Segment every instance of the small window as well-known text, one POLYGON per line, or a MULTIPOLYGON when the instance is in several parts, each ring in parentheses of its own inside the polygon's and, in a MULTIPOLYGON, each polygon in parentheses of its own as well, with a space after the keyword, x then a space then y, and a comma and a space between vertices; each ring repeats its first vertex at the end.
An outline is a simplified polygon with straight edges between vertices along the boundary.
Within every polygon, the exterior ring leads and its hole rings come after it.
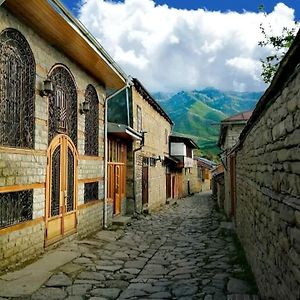
POLYGON ((142 130, 142 111, 140 106, 137 106, 137 131, 141 132, 142 130))
POLYGON ((90 183, 85 183, 84 188, 84 203, 87 203, 93 201, 98 200, 99 196, 98 197, 99 187, 99 183, 97 182, 94 182, 90 183))
POLYGON ((32 219, 33 201, 33 190, 28 190, 24 191, 16 192, 0 193, 0 227, 1 228, 17 224, 32 219))

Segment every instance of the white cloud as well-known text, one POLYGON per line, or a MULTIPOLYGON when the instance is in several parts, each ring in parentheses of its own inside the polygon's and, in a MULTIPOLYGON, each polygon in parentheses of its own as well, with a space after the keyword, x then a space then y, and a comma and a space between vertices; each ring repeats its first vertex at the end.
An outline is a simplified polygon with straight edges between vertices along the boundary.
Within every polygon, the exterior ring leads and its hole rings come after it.
POLYGON ((294 18, 294 10, 279 2, 265 20, 263 13, 243 12, 245 13, 210 11, 201 9, 195 10, 182 10, 171 8, 165 5, 158 6, 151 0, 126 0, 122 3, 100 0, 84 0, 79 13, 80 19, 111 55, 122 67, 126 73, 139 78, 150 91, 173 91, 194 89, 211 86, 225 90, 262 90, 266 87, 260 79, 260 66, 259 59, 267 54, 269 50, 260 48, 257 44, 262 38, 259 28, 260 22, 270 23, 274 33, 278 35, 283 26, 292 27, 294 18))

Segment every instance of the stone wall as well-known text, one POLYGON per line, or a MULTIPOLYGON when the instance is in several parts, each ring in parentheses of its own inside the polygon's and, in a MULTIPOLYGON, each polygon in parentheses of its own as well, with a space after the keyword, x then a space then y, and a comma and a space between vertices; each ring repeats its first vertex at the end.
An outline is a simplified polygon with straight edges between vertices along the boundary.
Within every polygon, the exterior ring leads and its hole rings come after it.
MULTIPOLYGON (((103 199, 104 175, 103 165, 104 147, 104 101, 105 91, 102 85, 96 81, 66 56, 50 45, 41 37, 36 33, 17 19, 2 7, 0 7, 0 32, 7 28, 14 28, 20 31, 29 43, 35 59, 36 65, 35 123, 35 142, 34 149, 18 149, 6 147, 0 147, 0 188, 2 193, 4 186, 6 191, 13 190, 17 187, 25 189, 34 189, 33 198, 33 221, 45 216, 46 175, 48 139, 48 98, 40 96, 39 91, 51 68, 57 63, 65 65, 69 68, 75 79, 78 97, 78 105, 84 101, 85 90, 88 84, 92 84, 95 86, 99 100, 99 157, 96 158, 84 156, 84 145, 85 137, 84 133, 85 123, 85 115, 78 114, 78 148, 79 160, 78 175, 80 182, 79 186, 78 205, 84 204, 84 195, 83 186, 85 179, 94 179, 99 181, 99 199, 103 199)), ((9 241, 15 236, 19 236, 20 240, 24 240, 24 245, 17 247, 11 251, 5 251, 5 257, 2 257, 4 252, 0 251, 0 258, 2 266, 14 262, 22 261, 32 257, 34 250, 37 255, 44 250, 44 233, 45 229, 44 224, 38 225, 38 229, 29 227, 21 230, 19 225, 11 226, 9 233, 3 235, 1 232, 7 232, 6 228, 0 229, 0 245, 9 245, 6 247, 12 247, 9 241), (26 246, 31 240, 33 241, 31 245, 26 246), (19 252, 15 255, 13 251, 19 252)), ((95 215, 102 215, 102 206, 99 205, 94 207, 97 211, 90 209, 80 213, 78 229, 79 235, 85 235, 89 232, 94 231, 96 227, 99 228, 102 223, 95 215)), ((22 225, 27 226, 25 221, 22 225)), ((31 224, 32 220, 27 223, 31 224)))
POLYGON ((236 163, 237 181, 237 202, 236 221, 237 233, 244 247, 250 264, 255 275, 258 286, 263 299, 300 299, 300 147, 300 76, 299 72, 289 82, 263 113, 247 136, 242 147, 237 153, 236 163))
POLYGON ((233 147, 236 143, 238 140, 239 136, 243 129, 245 125, 246 124, 241 125, 235 124, 231 124, 233 125, 228 125, 225 139, 224 144, 222 148, 225 149, 229 149, 233 147))

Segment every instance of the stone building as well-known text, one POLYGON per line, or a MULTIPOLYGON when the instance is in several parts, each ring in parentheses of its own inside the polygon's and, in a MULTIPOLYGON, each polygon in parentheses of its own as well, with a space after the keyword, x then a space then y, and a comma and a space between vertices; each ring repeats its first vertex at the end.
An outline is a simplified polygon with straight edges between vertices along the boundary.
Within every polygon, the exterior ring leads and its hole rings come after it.
POLYGON ((219 208, 223 208, 224 206, 225 195, 224 178, 224 168, 223 164, 220 164, 212 170, 212 185, 211 183, 212 189, 212 197, 217 203, 219 208))
POLYGON ((244 248, 263 299, 300 299, 300 67, 300 33, 299 31, 292 45, 280 64, 279 68, 270 85, 257 104, 250 119, 240 136, 238 145, 234 148, 235 167, 232 171, 236 180, 236 226, 238 235, 244 248))
POLYGON ((0 269, 31 259, 43 251, 45 247, 68 237, 84 236, 102 227, 104 190, 104 104, 107 89, 115 91, 126 85, 126 76, 97 42, 65 9, 58 1, 35 0, 31 1, 5 0, 0 7, 0 140, 0 269))
POLYGON ((247 111, 235 115, 221 121, 221 125, 219 138, 218 145, 223 152, 220 154, 221 160, 224 165, 225 169, 224 170, 225 196, 222 208, 228 217, 234 216, 235 212, 235 186, 233 185, 234 179, 230 177, 230 169, 235 167, 233 166, 233 162, 234 164, 233 155, 228 155, 237 142, 240 134, 245 126, 253 111, 247 111))
POLYGON ((151 212, 166 204, 167 194, 166 182, 167 178, 167 169, 166 162, 169 156, 169 137, 172 130, 173 122, 138 79, 133 79, 132 97, 133 99, 133 126, 136 131, 142 133, 143 137, 142 143, 136 141, 133 146, 133 167, 134 165, 133 175, 134 181, 132 185, 132 189, 134 197, 134 201, 137 211, 146 210, 151 212))
POLYGON ((187 196, 201 191, 202 181, 201 177, 199 175, 197 161, 194 157, 193 151, 199 148, 196 143, 192 139, 185 136, 172 134, 170 137, 170 155, 177 161, 171 167, 173 174, 174 181, 171 184, 173 190, 178 191, 174 193, 179 198, 187 196))
POLYGON ((212 171, 216 165, 214 162, 209 160, 202 157, 196 157, 197 165, 198 178, 202 181, 201 186, 201 191, 207 191, 211 190, 212 172, 212 171))
POLYGON ((164 162, 165 158, 169 156, 169 146, 168 141, 172 126, 172 121, 138 79, 134 78, 131 82, 130 86, 122 91, 108 102, 108 133, 109 139, 108 174, 109 180, 108 193, 109 201, 112 205, 110 216, 124 215, 128 215, 145 210, 150 211, 158 208, 162 205, 166 203, 166 167, 164 162))

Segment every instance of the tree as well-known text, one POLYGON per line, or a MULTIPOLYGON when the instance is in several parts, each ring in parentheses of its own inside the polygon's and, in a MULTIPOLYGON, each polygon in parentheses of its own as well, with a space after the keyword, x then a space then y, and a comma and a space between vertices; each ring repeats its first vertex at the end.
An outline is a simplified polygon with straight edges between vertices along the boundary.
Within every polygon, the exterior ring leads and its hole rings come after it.
MULTIPOLYGON (((296 35, 298 26, 297 22, 295 20, 295 26, 291 29, 284 27, 280 35, 274 35, 270 24, 268 24, 269 29, 268 33, 263 23, 260 24, 260 28, 262 35, 263 33, 264 39, 257 44, 262 47, 266 47, 270 46, 272 49, 272 54, 263 59, 260 60, 262 64, 262 71, 261 75, 264 82, 269 83, 271 82, 277 70, 281 60, 291 45, 296 35)), ((264 6, 262 4, 259 8, 259 11, 263 12, 266 18, 268 16, 264 10, 264 6)))

